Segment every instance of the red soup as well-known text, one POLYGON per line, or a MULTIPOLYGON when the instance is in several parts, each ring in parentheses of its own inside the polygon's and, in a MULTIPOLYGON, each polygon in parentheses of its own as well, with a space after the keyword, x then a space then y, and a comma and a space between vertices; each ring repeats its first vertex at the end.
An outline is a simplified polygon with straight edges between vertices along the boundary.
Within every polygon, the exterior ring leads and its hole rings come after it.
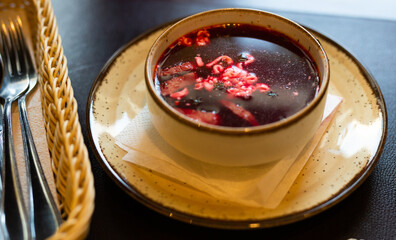
POLYGON ((308 104, 317 94, 319 87, 319 78, 317 68, 309 56, 298 44, 284 35, 265 28, 244 24, 222 24, 199 29, 183 36, 169 46, 159 59, 155 74, 155 81, 156 87, 165 101, 178 111, 195 120, 215 125, 238 127, 256 126, 276 122, 294 114, 308 104))

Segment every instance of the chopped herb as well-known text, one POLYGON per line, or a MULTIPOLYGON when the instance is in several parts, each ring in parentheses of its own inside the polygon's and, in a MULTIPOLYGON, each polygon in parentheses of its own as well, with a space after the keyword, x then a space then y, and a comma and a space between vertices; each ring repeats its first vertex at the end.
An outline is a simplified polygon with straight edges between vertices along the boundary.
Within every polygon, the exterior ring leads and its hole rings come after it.
POLYGON ((214 84, 214 90, 223 90, 225 87, 223 83, 224 82, 216 82, 218 83, 214 84))
POLYGON ((248 56, 245 54, 243 53, 238 56, 238 61, 240 62, 244 62, 248 60, 248 56))
POLYGON ((268 91, 268 96, 274 97, 278 96, 278 94, 272 91, 270 91, 269 93, 268 91))
POLYGON ((200 97, 196 98, 194 100, 194 105, 198 105, 202 103, 202 98, 200 97))

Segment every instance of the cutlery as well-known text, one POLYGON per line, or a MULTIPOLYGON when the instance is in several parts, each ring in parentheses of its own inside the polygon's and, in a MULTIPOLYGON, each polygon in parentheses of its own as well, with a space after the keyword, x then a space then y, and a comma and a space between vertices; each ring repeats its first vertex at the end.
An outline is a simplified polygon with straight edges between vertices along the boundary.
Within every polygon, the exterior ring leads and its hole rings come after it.
MULTIPOLYGON (((29 88, 18 100, 19 112, 25 157, 25 162, 27 166, 27 179, 30 179, 31 185, 28 189, 29 194, 29 214, 30 222, 35 224, 32 227, 32 235, 37 237, 37 239, 45 239, 53 234, 62 222, 60 214, 53 198, 41 166, 40 161, 34 142, 27 114, 26 105, 26 97, 36 85, 37 81, 37 76, 33 62, 30 54, 27 51, 27 67, 30 84, 29 83, 29 88)), ((20 26, 23 26, 19 17, 17 21, 20 26)))
MULTIPOLYGON (((3 111, 3 107, 1 103, 0 106, 0 195, 1 195, 3 188, 3 181, 4 171, 3 173, 4 168, 2 167, 3 157, 3 129, 2 125, 3 121, 2 122, 3 114, 2 116, 3 111)), ((9 238, 7 229, 3 226, 5 226, 5 220, 3 212, 0 212, 0 234, 1 239, 7 239, 9 238)), ((4 79, 4 68, 3 59, 0 51, 0 71, 1 69, 0 76, 0 88, 2 84, 4 79)), ((2 42, 0 37, 0 43, 2 42)), ((3 44, 0 45, 1 46, 3 46, 3 44)))
POLYGON ((26 63, 26 48, 23 41, 20 26, 11 21, 7 23, 1 22, 1 33, 4 67, 4 80, 0 90, 0 98, 4 101, 3 118, 3 140, 4 144, 3 149, 2 174, 2 183, 3 187, 1 195, 0 208, 1 218, 6 220, 2 221, 3 229, 6 227, 10 238, 15 239, 31 239, 31 227, 29 223, 26 208, 23 199, 21 187, 15 154, 13 136, 11 116, 12 104, 18 97, 28 89, 29 85, 28 73, 26 63))

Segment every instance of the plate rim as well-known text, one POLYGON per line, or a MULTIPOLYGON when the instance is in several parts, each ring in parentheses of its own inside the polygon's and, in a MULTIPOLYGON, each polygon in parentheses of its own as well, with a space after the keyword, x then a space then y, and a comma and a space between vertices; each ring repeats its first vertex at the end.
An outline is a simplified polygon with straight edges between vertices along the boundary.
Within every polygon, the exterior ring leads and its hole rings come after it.
POLYGON ((122 177, 120 173, 115 170, 103 154, 100 145, 94 139, 91 127, 91 115, 95 94, 98 87, 119 56, 131 46, 143 40, 159 30, 178 21, 176 20, 159 25, 142 33, 119 48, 107 61, 98 74, 91 87, 86 105, 86 122, 88 139, 97 160, 108 175, 123 191, 142 204, 151 209, 168 217, 187 223, 206 227, 222 229, 243 229, 266 228, 284 225, 303 220, 318 214, 336 205, 356 190, 367 178, 371 173, 379 160, 384 148, 387 136, 388 122, 388 117, 385 100, 377 82, 370 72, 352 53, 330 38, 323 34, 311 28, 301 25, 315 35, 325 40, 348 56, 354 62, 372 90, 376 98, 383 120, 382 134, 376 152, 371 159, 361 171, 342 188, 330 198, 308 209, 301 211, 278 217, 261 219, 243 220, 231 220, 217 219, 199 216, 193 214, 180 211, 171 207, 165 206, 148 197, 142 193, 122 177))

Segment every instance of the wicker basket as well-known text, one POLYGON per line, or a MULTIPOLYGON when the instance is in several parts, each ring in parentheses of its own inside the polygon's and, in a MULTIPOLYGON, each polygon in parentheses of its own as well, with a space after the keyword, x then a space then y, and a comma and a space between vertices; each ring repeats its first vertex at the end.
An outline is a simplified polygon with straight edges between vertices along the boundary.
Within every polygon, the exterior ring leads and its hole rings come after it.
POLYGON ((45 120, 47 139, 55 182, 59 207, 64 221, 55 234, 49 239, 82 239, 87 236, 94 207, 94 198, 95 194, 92 173, 87 149, 84 143, 77 111, 77 106, 70 80, 68 76, 67 61, 63 53, 63 48, 52 6, 50 0, 33 0, 27 1, 7 0, 0 3, 0 9, 10 8, 24 11, 30 26, 30 32, 39 75, 39 83, 43 115, 45 120))

